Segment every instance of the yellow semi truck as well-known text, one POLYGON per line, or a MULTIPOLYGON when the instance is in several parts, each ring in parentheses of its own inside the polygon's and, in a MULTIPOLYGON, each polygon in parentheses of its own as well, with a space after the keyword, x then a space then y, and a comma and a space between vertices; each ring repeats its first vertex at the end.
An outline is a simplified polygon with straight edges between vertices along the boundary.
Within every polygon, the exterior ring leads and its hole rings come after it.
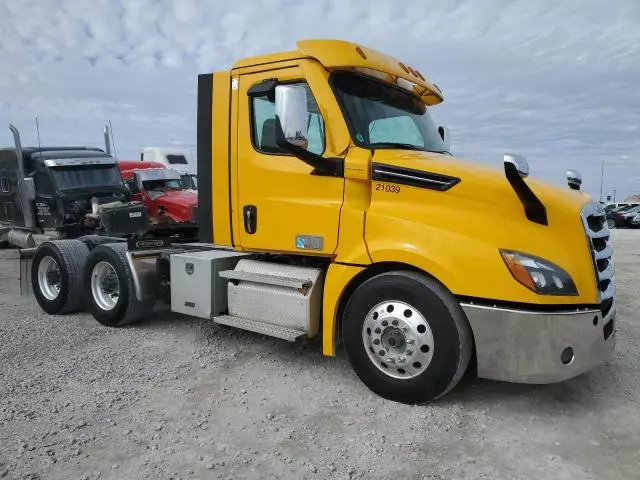
POLYGON ((333 356, 341 343, 357 375, 371 390, 384 397, 406 403, 426 402, 448 393, 474 361, 479 377, 513 382, 548 383, 572 378, 608 360, 615 346, 615 280, 609 232, 601 206, 582 193, 529 178, 527 161, 516 155, 504 155, 504 170, 464 161, 451 155, 447 128, 435 126, 428 111, 444 100, 441 90, 408 64, 364 46, 337 40, 300 40, 296 50, 240 60, 230 70, 199 75, 197 124, 200 242, 173 246, 158 240, 133 239, 128 242, 84 245, 78 241, 48 242, 40 246, 32 263, 32 282, 41 306, 50 313, 68 312, 67 301, 84 293, 88 310, 102 325, 119 326, 144 318, 158 300, 168 303, 172 311, 207 318, 217 323, 288 340, 319 337, 323 354, 333 356))

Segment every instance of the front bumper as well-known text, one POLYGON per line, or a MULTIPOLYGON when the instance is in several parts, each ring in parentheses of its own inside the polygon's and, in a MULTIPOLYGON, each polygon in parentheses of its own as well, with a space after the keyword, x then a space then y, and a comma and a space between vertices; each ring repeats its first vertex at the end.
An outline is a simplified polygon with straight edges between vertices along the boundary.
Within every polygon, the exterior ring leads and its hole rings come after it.
MULTIPOLYGON (((462 304, 473 331, 476 349, 478 374, 480 378, 520 383, 541 384, 559 382, 579 375, 607 361, 615 350, 615 300, 604 317, 600 310, 583 310, 571 312, 539 312, 483 306, 470 303, 462 304), (573 351, 573 357, 568 363, 563 363, 562 354, 569 346, 573 351)), ((569 356, 565 351, 565 362, 569 356)))

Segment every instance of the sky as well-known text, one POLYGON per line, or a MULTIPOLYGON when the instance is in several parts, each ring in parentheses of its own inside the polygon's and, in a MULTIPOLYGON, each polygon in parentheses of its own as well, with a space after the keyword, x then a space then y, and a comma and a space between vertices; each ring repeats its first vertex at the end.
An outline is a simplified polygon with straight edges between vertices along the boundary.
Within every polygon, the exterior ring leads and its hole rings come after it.
POLYGON ((172 146, 196 150, 196 74, 229 68, 234 61, 245 56, 294 49, 298 39, 329 38, 348 40, 379 50, 416 67, 444 91, 445 101, 430 112, 437 122, 450 127, 454 153, 464 158, 501 167, 504 152, 522 154, 529 160, 531 175, 565 186, 565 171, 570 168, 582 172, 584 190, 598 198, 604 161, 603 197, 616 191, 617 201, 640 190, 640 0, 523 1, 519 0, 233 0, 4 0, 0 5, 0 146, 12 146, 9 121, 19 128, 25 145, 37 145, 35 116, 38 120, 41 143, 103 145, 102 127, 111 120, 118 158, 137 159, 144 146, 172 146))

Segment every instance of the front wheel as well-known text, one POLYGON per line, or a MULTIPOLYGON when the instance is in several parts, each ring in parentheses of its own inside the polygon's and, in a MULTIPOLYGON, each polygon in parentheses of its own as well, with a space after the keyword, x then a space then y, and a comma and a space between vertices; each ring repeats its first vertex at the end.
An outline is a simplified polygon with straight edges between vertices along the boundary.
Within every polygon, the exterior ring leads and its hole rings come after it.
POLYGON ((367 281, 356 289, 346 306, 343 319, 343 340, 350 362, 359 378, 373 391, 387 399, 411 404, 424 403, 443 396, 456 386, 467 369, 472 353, 472 333, 465 315, 455 298, 439 283, 423 275, 411 272, 398 271, 379 275, 367 281))
POLYGON ((155 302, 151 300, 139 301, 136 296, 132 273, 126 258, 127 245, 123 243, 98 245, 92 250, 86 263, 84 274, 84 282, 89 311, 98 322, 106 326, 119 327, 139 320, 152 311, 155 302))

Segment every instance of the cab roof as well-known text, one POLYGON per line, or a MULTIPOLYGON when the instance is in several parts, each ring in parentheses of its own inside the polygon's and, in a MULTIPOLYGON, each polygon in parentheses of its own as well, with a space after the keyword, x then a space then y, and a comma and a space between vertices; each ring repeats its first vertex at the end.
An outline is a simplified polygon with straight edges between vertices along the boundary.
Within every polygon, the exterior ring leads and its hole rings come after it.
POLYGON ((428 105, 434 105, 443 102, 443 92, 434 84, 429 81, 417 70, 395 58, 365 46, 346 41, 327 39, 326 40, 302 40, 297 42, 297 51, 283 52, 251 57, 239 60, 233 64, 232 69, 237 69, 264 64, 308 58, 315 59, 329 70, 335 70, 356 69, 363 73, 371 75, 393 84, 398 84, 412 91, 417 95, 428 105))

